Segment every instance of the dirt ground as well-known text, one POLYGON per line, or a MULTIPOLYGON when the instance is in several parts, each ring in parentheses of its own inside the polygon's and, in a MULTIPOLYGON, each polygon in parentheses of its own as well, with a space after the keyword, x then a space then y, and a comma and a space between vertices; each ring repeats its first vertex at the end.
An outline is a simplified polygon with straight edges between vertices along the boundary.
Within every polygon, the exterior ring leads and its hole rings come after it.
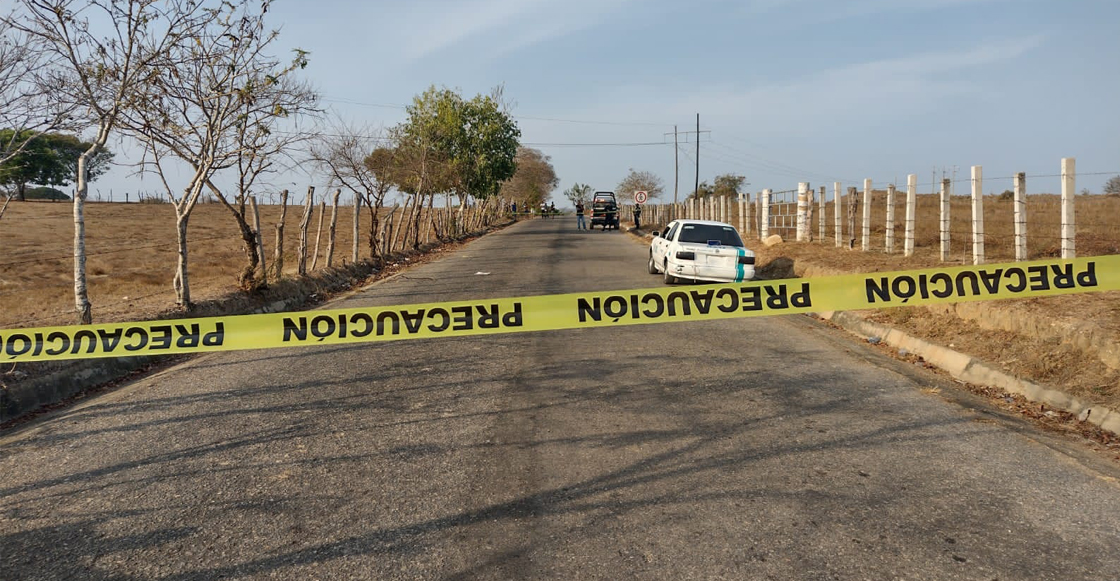
MULTIPOLYGON (((945 308, 901 307, 860 313, 869 319, 903 330, 914 336, 956 349, 1002 368, 1009 373, 1041 384, 1055 387, 1083 399, 1120 409, 1120 370, 1109 367, 1097 356, 1068 343, 1004 330, 987 330, 945 308)), ((765 269, 771 264, 782 265, 779 275, 792 276, 809 265, 847 272, 877 272, 932 267, 942 264, 935 257, 919 256, 909 259, 896 255, 839 249, 829 245, 784 243, 772 247, 751 243, 761 269, 765 269)), ((1031 316, 1043 318, 1054 324, 1078 325, 1089 322, 1115 341, 1120 341, 1120 292, 1106 292, 984 303, 983 308, 992 310, 1025 309, 1031 316)))
MULTIPOLYGON (((177 258, 174 209, 168 204, 89 203, 85 204, 88 290, 95 322, 109 322, 150 317, 174 307, 175 297, 172 282, 177 258)), ((68 202, 12 202, 0 223, 0 329, 75 324, 76 320, 73 295, 73 232, 72 205, 68 202)), ((219 203, 198 204, 190 219, 188 230, 189 249, 188 262, 192 299, 195 303, 215 300, 237 290, 237 275, 247 262, 239 231, 230 211, 219 203)), ((288 205, 284 231, 284 271, 287 276, 295 275, 302 206, 288 205)), ((352 255, 353 206, 339 206, 333 265, 349 263, 352 255)), ((281 210, 278 205, 260 206, 262 237, 269 267, 274 263, 275 227, 281 210)), ((315 243, 320 214, 317 207, 309 227, 309 270, 312 262, 310 255, 318 248, 318 269, 325 268, 330 211, 327 207, 319 245, 315 243)), ((370 214, 364 208, 361 215, 359 257, 368 257, 367 235, 370 214)))

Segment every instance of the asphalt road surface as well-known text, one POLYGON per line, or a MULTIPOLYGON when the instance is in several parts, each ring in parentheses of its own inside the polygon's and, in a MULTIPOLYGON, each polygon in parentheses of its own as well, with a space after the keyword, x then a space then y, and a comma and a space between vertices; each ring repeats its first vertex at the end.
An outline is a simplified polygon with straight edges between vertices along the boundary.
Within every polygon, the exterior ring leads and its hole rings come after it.
MULTIPOLYGON (((0 579, 523 579, 1120 579, 1120 488, 1117 469, 1070 443, 976 406, 946 400, 953 387, 932 373, 890 358, 804 316, 782 317, 205 355, 0 437, 0 579)), ((331 306, 360 306, 660 286, 660 278, 645 274, 646 247, 622 232, 576 231, 571 218, 522 222, 331 306)))

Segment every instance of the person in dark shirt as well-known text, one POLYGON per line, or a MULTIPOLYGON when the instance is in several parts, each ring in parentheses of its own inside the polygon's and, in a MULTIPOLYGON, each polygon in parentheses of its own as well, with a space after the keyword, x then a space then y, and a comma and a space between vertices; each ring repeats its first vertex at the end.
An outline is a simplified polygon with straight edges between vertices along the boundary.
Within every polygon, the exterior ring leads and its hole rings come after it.
POLYGON ((582 229, 586 230, 587 228, 584 216, 584 206, 582 201, 577 201, 575 208, 577 217, 577 230, 582 229))

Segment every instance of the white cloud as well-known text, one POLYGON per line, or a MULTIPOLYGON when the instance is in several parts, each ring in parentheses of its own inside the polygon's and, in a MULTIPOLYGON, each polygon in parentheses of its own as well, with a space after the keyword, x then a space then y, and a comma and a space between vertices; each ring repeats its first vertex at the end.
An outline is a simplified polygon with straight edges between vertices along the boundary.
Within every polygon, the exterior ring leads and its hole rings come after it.
POLYGON ((598 25, 635 0, 447 0, 411 2, 397 9, 387 20, 394 22, 393 28, 382 41, 396 48, 407 64, 447 52, 472 41, 485 41, 471 47, 471 57, 481 61, 489 60, 521 48, 563 37, 598 25))

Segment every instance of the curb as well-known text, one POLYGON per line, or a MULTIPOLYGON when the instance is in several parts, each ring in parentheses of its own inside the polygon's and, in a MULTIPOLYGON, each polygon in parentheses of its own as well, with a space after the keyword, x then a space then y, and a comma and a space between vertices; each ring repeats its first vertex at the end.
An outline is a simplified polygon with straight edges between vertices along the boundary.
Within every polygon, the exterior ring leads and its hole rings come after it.
POLYGON ((1046 387, 1008 374, 978 359, 939 345, 914 337, 896 329, 868 321, 855 314, 847 312, 824 312, 814 314, 819 318, 832 322, 853 334, 865 339, 879 338, 884 343, 920 356, 927 362, 947 372, 954 378, 964 382, 1000 388, 1010 393, 1020 395, 1030 401, 1044 404, 1052 408, 1073 414, 1083 421, 1087 421, 1115 434, 1120 434, 1120 413, 1110 408, 1082 401, 1064 392, 1046 387))

